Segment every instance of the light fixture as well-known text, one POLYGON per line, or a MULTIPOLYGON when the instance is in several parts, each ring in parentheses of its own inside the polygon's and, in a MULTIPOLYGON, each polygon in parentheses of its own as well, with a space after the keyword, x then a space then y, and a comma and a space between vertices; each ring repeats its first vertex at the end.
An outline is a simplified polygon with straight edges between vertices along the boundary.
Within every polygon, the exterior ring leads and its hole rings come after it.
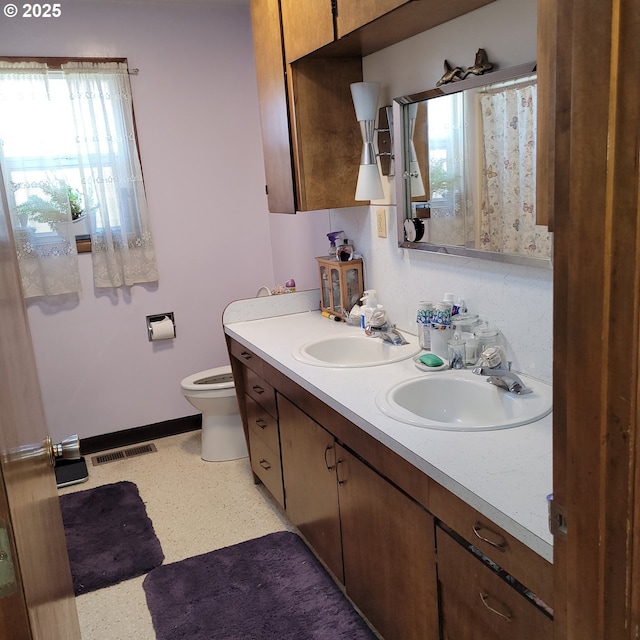
POLYGON ((377 164, 377 156, 374 144, 374 138, 378 99, 380 87, 379 82, 358 82, 350 85, 356 116, 359 123, 363 140, 363 144, 355 196, 355 200, 378 200, 385 197, 377 164))

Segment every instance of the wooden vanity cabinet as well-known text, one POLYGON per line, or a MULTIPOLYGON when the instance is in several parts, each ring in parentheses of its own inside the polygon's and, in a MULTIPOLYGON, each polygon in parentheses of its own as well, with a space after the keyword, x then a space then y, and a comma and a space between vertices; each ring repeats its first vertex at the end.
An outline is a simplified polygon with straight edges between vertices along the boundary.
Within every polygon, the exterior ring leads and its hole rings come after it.
POLYGON ((437 640, 439 636, 435 562, 434 521, 431 515, 336 441, 334 436, 280 394, 278 400, 286 513, 338 579, 344 584, 348 595, 386 640, 437 640))
POLYGON ((553 636, 553 619, 522 592, 528 590, 549 607, 553 607, 553 567, 548 561, 376 440, 299 385, 232 339, 227 339, 241 410, 248 434, 251 464, 257 480, 262 481, 337 579, 343 582, 347 594, 386 640, 545 640, 553 636), (259 461, 274 459, 273 470, 265 470, 259 461), (508 582, 505 573, 519 581, 518 589, 508 582))
POLYGON ((248 447, 251 467, 256 479, 263 483, 282 508, 284 506, 284 499, 278 418, 275 389, 264 378, 263 362, 251 352, 234 341, 228 341, 231 363, 238 402, 248 447))
POLYGON ((386 640, 439 640, 438 599, 436 574, 434 518, 427 511, 345 448, 337 445, 337 457, 336 470, 339 489, 340 515, 346 592, 386 640))
POLYGON ((280 430, 283 476, 285 491, 285 510, 289 518, 298 528, 339 581, 344 583, 338 491, 335 473, 336 454, 334 437, 280 394, 278 398, 280 410, 280 430))
POLYGON ((468 543, 474 546, 488 558, 523 584, 550 607, 553 607, 553 567, 548 561, 494 523, 437 483, 432 483, 430 487, 429 502, 429 510, 443 523, 452 529, 468 543))
POLYGON ((553 637, 553 621, 481 561, 438 526, 437 533, 438 574, 440 591, 442 640, 548 640, 553 637))

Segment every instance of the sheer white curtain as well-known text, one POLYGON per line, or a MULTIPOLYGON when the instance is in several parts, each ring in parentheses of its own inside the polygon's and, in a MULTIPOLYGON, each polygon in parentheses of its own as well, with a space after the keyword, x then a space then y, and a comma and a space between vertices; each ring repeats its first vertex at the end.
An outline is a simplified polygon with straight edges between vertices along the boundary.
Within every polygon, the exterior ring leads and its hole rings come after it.
POLYGON ((85 201, 96 203, 89 208, 94 276, 95 287, 113 287, 158 281, 157 263, 151 231, 135 132, 130 82, 126 63, 70 62, 62 66, 65 78, 68 85, 77 137, 77 152, 85 201))
POLYGON ((546 227, 536 225, 535 203, 536 167, 536 85, 534 81, 493 92, 479 94, 480 103, 485 164, 483 169, 480 234, 480 245, 483 249, 505 253, 548 258, 551 253, 551 237, 546 227))
POLYGON ((55 113, 60 100, 65 101, 64 92, 61 97, 49 84, 46 65, 38 63, 10 63, 0 61, 0 164, 14 233, 24 298, 80 292, 81 288, 76 245, 69 199, 69 170, 64 156, 73 149, 73 139, 64 123, 57 123, 43 107, 55 113))

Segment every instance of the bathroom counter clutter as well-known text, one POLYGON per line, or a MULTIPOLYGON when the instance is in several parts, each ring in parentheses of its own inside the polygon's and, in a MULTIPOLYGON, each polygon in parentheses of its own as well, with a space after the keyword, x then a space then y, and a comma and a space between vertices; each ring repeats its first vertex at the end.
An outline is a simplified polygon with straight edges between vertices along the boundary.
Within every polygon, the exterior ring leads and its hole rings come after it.
MULTIPOLYGON (((259 312, 250 311, 248 320, 238 320, 244 314, 225 311, 225 333, 411 464, 549 562, 553 561, 553 538, 549 531, 547 497, 552 491, 552 418, 550 414, 535 422, 513 428, 477 432, 433 430, 402 423, 384 415, 376 406, 376 397, 380 392, 401 381, 422 375, 430 375, 419 370, 411 357, 402 361, 377 366, 350 368, 312 366, 293 357, 300 347, 311 340, 334 336, 362 335, 361 329, 329 321, 318 311, 291 312, 273 317, 257 318, 259 312)), ((418 343, 415 336, 405 335, 411 343, 418 343)), ((254 301, 246 301, 250 307, 254 301)))

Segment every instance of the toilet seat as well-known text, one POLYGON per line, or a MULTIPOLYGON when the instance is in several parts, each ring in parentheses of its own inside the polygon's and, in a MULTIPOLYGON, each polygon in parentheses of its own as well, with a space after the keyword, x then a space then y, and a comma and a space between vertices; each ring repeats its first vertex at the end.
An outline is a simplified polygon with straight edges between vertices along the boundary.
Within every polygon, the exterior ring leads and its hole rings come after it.
POLYGON ((204 370, 188 376, 181 381, 181 386, 184 390, 193 391, 221 390, 234 388, 234 383, 231 366, 225 366, 204 370))

